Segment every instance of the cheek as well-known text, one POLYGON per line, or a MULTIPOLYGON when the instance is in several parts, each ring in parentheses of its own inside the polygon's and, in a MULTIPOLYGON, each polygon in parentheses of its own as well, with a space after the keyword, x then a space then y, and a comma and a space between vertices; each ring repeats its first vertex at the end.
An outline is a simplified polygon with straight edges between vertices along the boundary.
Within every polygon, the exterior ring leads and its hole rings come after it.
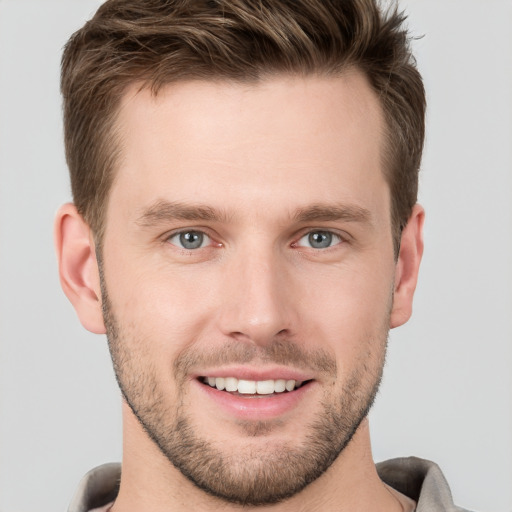
POLYGON ((331 268, 326 271, 317 273, 314 279, 310 279, 306 272, 303 272, 302 287, 305 291, 304 295, 308 310, 316 317, 322 317, 328 322, 332 322, 347 326, 358 326, 363 329, 365 325, 370 326, 375 322, 379 323, 382 317, 390 313, 393 285, 393 274, 392 267, 386 271, 377 269, 350 267, 341 268, 331 268))
POLYGON ((386 338, 389 327, 389 318, 392 302, 392 291, 393 281, 392 272, 388 272, 385 277, 376 278, 376 272, 352 269, 330 271, 320 279, 318 275, 314 286, 308 285, 309 291, 302 306, 305 330, 311 327, 310 336, 319 336, 328 341, 337 355, 338 360, 347 361, 357 359, 361 353, 367 353, 371 347, 367 344, 377 343, 386 338))
POLYGON ((106 269, 106 277, 110 300, 119 322, 126 332, 130 332, 147 346, 151 344, 151 350, 157 350, 163 354, 191 340, 204 328, 212 309, 215 289, 210 279, 198 272, 182 272, 156 265, 152 266, 142 262, 130 264, 126 259, 113 257, 110 261, 116 261, 116 265, 106 269), (130 276, 129 281, 124 276, 130 276))

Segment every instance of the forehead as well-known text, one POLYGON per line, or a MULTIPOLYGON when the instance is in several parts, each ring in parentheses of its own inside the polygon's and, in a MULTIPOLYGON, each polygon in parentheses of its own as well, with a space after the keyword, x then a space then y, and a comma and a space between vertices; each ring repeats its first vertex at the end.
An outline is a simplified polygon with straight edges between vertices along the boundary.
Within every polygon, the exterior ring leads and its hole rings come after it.
POLYGON ((148 88, 132 87, 124 97, 117 120, 121 143, 121 160, 112 191, 112 196, 138 204, 159 199, 199 202, 217 207, 228 200, 239 209, 264 207, 274 200, 280 204, 290 203, 290 207, 300 207, 315 202, 339 202, 359 191, 370 201, 376 198, 369 197, 385 184, 382 171, 382 147, 384 124, 380 104, 362 73, 352 71, 336 77, 314 76, 276 76, 254 83, 244 84, 221 81, 216 82, 198 81, 176 83, 164 87, 154 96, 148 88), (316 189, 318 197, 311 197, 316 189))

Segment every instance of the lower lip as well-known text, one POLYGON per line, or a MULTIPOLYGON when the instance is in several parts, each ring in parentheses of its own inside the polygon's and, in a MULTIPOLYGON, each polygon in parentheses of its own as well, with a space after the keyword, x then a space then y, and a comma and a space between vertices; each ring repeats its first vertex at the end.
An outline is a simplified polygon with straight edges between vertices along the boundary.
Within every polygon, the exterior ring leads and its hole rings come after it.
POLYGON ((269 395, 236 395, 228 392, 222 391, 210 386, 195 380, 195 383, 206 396, 231 416, 241 419, 248 420, 265 420, 274 419, 284 415, 295 409, 298 405, 312 389, 315 383, 311 381, 291 392, 286 392, 269 395))

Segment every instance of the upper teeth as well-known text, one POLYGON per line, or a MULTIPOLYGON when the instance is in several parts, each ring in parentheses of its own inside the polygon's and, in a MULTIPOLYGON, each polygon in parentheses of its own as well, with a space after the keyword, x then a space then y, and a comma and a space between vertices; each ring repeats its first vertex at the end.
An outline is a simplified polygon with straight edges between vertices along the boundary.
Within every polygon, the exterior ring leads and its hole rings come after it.
POLYGON ((301 385, 302 381, 289 380, 281 379, 273 380, 255 381, 239 379, 232 377, 205 377, 203 381, 213 387, 215 387, 219 390, 225 390, 231 392, 237 392, 241 394, 266 394, 281 393, 285 391, 292 391, 301 385))

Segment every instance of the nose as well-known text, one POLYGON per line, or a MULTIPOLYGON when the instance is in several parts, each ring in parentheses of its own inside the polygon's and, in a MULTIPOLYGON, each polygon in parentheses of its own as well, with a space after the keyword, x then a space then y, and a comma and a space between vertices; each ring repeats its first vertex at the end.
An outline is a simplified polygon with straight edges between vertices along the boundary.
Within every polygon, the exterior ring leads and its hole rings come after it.
POLYGON ((296 327, 297 317, 296 298, 294 294, 293 277, 284 260, 273 250, 248 250, 233 257, 224 285, 223 298, 219 321, 221 330, 224 335, 236 339, 249 341, 258 345, 266 345, 277 337, 292 336, 296 327))

